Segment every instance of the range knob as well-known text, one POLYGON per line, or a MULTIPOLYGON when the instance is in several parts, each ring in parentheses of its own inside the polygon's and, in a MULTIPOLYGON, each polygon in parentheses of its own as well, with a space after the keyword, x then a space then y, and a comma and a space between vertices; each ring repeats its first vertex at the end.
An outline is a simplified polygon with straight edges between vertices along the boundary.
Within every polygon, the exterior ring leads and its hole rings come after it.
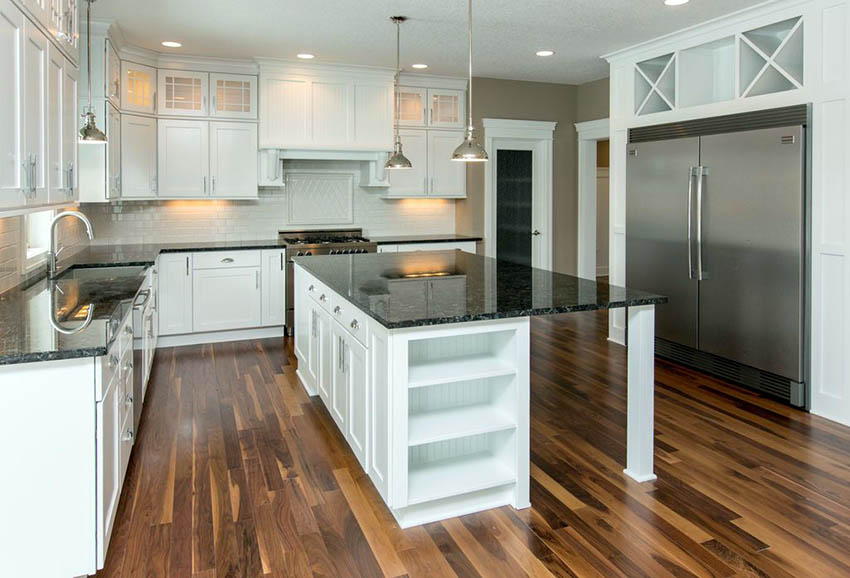
POLYGON ((312 252, 311 251, 307 251, 305 254, 305 256, 311 256, 312 254, 312 252))
POLYGON ((303 252, 301 251, 297 251, 296 256, 297 257, 303 256, 303 252))
POLYGON ((335 255, 337 252, 338 251, 334 249, 330 249, 329 252, 330 255, 335 255))

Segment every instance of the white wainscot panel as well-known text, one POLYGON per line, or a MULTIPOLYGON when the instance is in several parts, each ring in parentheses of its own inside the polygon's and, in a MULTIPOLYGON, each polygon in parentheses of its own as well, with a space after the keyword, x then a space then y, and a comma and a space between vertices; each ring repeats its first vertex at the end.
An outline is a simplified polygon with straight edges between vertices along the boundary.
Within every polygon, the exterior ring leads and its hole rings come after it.
POLYGON ((846 346, 845 329, 842 322, 846 316, 846 287, 844 271, 844 257, 836 255, 820 255, 820 286, 818 309, 821 313, 815 324, 819 345, 817 358, 813 361, 816 369, 812 410, 821 415, 847 423, 850 413, 847 409, 848 401, 846 382, 848 358, 846 346))
POLYGON ((349 224, 353 222, 353 213, 354 175, 350 173, 341 173, 285 171, 285 187, 288 199, 288 225, 349 224))
POLYGON ((822 103, 817 109, 814 121, 819 130, 820 145, 816 153, 816 170, 812 178, 819 182, 815 189, 819 194, 814 200, 813 206, 816 222, 819 226, 820 233, 818 241, 824 245, 833 245, 842 246, 845 241, 846 219, 846 179, 848 155, 848 149, 846 141, 848 130, 846 109, 848 102, 844 99, 822 103))

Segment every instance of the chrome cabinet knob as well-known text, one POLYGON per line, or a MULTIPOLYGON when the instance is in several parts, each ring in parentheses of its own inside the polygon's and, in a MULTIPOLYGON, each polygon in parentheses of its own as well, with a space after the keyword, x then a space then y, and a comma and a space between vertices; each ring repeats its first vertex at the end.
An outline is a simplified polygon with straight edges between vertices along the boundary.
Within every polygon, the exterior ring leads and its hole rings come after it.
POLYGON ((338 315, 341 313, 341 308, 340 306, 336 306, 333 310, 334 313, 338 315))
POLYGON ((322 294, 319 298, 319 300, 322 302, 324 302, 328 299, 327 298, 325 294, 322 294))
POLYGON ((125 432, 124 437, 123 436, 124 441, 132 441, 134 438, 134 432, 130 429, 129 429, 125 432))
POLYGON ((310 285, 308 288, 309 293, 310 292, 314 292, 315 291, 315 287, 314 285, 310 285))
POLYGON ((350 325, 351 329, 356 330, 358 330, 360 326, 359 322, 355 319, 351 321, 350 325))
POLYGON ((108 367, 113 368, 117 366, 119 360, 118 359, 115 355, 110 355, 108 359, 108 367))
POLYGON ((125 328, 125 333, 130 334, 134 333, 133 332, 133 330, 132 326, 128 325, 125 328))
POLYGON ((541 234, 541 232, 537 229, 535 229, 532 233, 533 236, 540 236, 541 234))

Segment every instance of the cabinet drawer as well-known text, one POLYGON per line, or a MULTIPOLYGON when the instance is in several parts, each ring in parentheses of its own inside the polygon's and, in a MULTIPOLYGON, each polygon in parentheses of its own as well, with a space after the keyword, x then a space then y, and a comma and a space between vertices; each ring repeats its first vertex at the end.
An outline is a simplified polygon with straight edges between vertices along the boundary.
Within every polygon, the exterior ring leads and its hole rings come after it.
POLYGON ((349 302, 334 294, 331 306, 331 315, 347 332, 358 340, 362 345, 367 346, 369 329, 368 316, 352 305, 349 302))
POLYGON ((239 267, 261 267, 261 255, 260 251, 254 250, 247 250, 245 251, 228 251, 198 252, 193 254, 192 262, 194 270, 203 269, 215 269, 239 267))
POLYGON ((119 484, 123 485, 123 479, 126 473, 132 449, 135 439, 135 435, 133 417, 133 412, 131 411, 123 417, 123 424, 119 432, 119 454, 118 458, 120 467, 118 479, 119 479, 119 484))

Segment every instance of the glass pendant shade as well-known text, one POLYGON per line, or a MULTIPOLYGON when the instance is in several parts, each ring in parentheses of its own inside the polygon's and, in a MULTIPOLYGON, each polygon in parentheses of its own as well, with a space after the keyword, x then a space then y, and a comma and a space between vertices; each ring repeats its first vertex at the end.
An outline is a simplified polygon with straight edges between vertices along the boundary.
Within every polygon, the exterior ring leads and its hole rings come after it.
POLYGON ((468 130, 463 142, 454 150, 451 160, 462 162, 485 162, 489 160, 487 152, 477 141, 473 130, 468 130))
POLYGON ((412 164, 408 158, 403 154, 401 140, 397 140, 394 146, 394 151, 385 164, 385 168, 394 170, 401 169, 412 169, 412 164))
POLYGON ((85 124, 79 131, 81 143, 102 143, 107 141, 107 138, 103 131, 97 128, 95 121, 95 114, 90 111, 84 114, 85 119, 85 124))

